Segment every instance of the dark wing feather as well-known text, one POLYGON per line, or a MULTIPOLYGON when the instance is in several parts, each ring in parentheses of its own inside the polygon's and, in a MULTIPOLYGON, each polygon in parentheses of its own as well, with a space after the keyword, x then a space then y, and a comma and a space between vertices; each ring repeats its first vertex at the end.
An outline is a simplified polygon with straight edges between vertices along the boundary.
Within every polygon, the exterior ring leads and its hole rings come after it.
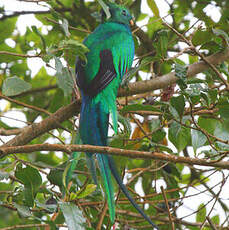
POLYGON ((117 75, 114 67, 113 60, 112 52, 110 50, 106 49, 100 52, 100 67, 98 72, 91 82, 90 83, 86 83, 85 79, 86 79, 84 71, 85 62, 79 59, 76 64, 76 74, 77 78, 76 79, 78 87, 86 94, 93 97, 103 90, 117 75))

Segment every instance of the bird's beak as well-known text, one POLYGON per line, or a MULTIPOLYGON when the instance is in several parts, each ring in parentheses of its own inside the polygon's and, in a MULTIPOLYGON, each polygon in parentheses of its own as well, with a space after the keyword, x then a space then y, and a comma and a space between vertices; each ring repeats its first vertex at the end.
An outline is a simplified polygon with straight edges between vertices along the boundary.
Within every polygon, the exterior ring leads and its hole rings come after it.
POLYGON ((134 24, 134 20, 132 18, 129 22, 132 27, 134 24))

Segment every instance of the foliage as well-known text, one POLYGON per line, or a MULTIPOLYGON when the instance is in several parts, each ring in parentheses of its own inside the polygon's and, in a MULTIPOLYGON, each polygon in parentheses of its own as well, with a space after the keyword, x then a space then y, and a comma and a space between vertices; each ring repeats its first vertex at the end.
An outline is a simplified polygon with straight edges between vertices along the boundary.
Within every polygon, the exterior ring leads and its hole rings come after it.
MULTIPOLYGON (((162 76, 174 71, 178 83, 171 85, 170 79, 166 78, 166 88, 156 87, 157 91, 148 91, 142 94, 140 89, 131 96, 118 98, 119 114, 119 135, 109 137, 110 146, 118 148, 151 152, 157 152, 178 157, 185 156, 189 161, 189 165, 158 160, 149 160, 114 157, 120 169, 125 169, 127 182, 130 191, 136 191, 136 185, 141 188, 146 196, 138 202, 150 204, 143 209, 163 229, 168 229, 171 224, 168 218, 168 209, 172 216, 176 229, 209 229, 210 224, 220 227, 228 228, 228 200, 223 199, 228 186, 228 171, 221 168, 200 166, 193 164, 191 157, 208 162, 218 161, 227 166, 229 147, 229 67, 229 58, 223 60, 216 66, 204 62, 207 67, 188 79, 188 67, 210 55, 227 52, 229 40, 228 13, 229 2, 225 0, 205 1, 185 1, 179 0, 167 1, 139 0, 128 0, 124 2, 130 9, 138 23, 144 24, 143 28, 135 26, 134 31, 137 65, 126 74, 136 85, 150 79, 152 84, 162 76), (168 9, 169 16, 164 19, 169 25, 161 21, 163 3, 168 9), (162 183, 165 188, 168 206, 158 185, 162 183), (149 8, 149 13, 141 12, 143 1, 149 8), (210 8, 219 11, 220 18, 216 20, 210 8), (209 194, 202 199, 198 198, 205 193, 209 194)), ((100 22, 99 12, 101 7, 98 1, 50 0, 41 10, 38 4, 32 4, 37 11, 35 16, 42 26, 27 26, 24 34, 19 30, 17 20, 29 13, 25 11, 9 13, 2 5, 0 17, 0 43, 0 139, 2 147, 10 145, 9 139, 17 138, 18 142, 12 145, 69 143, 72 135, 78 131, 70 118, 61 124, 57 123, 46 132, 37 133, 36 123, 39 124, 60 108, 70 104, 72 94, 75 94, 74 65, 76 56, 86 61, 85 54, 88 50, 81 42, 100 22), (26 141, 26 127, 32 127, 35 134, 31 141, 26 141), (43 65, 35 74, 32 60, 36 60, 43 65)), ((69 162, 67 153, 59 153, 52 151, 39 151, 20 154, 16 153, 0 158, 0 228, 22 224, 27 229, 36 229, 37 224, 54 229, 67 225, 69 229, 107 229, 111 228, 108 215, 104 215, 104 198, 102 192, 96 188, 87 170, 84 154, 78 153, 76 159, 76 170, 73 179, 68 186, 64 182, 69 162)), ((136 220, 134 208, 128 203, 123 194, 117 196, 117 229, 136 229, 140 228, 151 229, 140 217, 136 220)), ((124 84, 125 94, 132 91, 124 84)), ((31 3, 24 1, 24 6, 31 3)))

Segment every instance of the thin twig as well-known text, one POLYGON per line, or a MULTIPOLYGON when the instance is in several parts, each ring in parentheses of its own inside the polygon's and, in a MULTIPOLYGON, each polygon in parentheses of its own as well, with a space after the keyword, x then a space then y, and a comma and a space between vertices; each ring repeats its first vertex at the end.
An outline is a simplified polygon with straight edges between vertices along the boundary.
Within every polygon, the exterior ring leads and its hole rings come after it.
MULTIPOLYGON (((83 29, 70 26, 67 27, 70 29, 75 30, 86 33, 91 33, 91 31, 83 29)), ((60 25, 60 23, 56 21, 45 16, 44 18, 48 21, 58 25, 60 25)))
MULTIPOLYGON (((27 229, 32 228, 40 228, 48 226, 51 226, 48 224, 26 224, 24 225, 16 225, 8 227, 2 228, 0 228, 0 230, 8 230, 19 229, 23 228, 27 229)), ((55 224, 59 227, 63 227, 67 228, 68 226, 64 224, 55 224)))
POLYGON ((209 216, 206 217, 206 218, 210 226, 213 230, 217 230, 216 226, 214 224, 211 220, 209 216))
POLYGON ((107 202, 105 202, 101 213, 99 217, 99 219, 98 223, 96 227, 96 230, 100 230, 102 226, 105 215, 108 209, 108 205, 107 202))
MULTIPOLYGON (((4 157, 10 154, 18 153, 30 153, 36 151, 60 151, 65 152, 70 155, 73 152, 83 152, 96 153, 116 155, 133 158, 153 159, 177 163, 184 163, 190 165, 200 165, 205 166, 218 167, 224 169, 229 169, 229 161, 218 161, 202 159, 187 157, 180 156, 158 152, 152 152, 132 150, 127 150, 116 148, 109 147, 105 146, 81 145, 70 145, 52 144, 48 144, 38 144, 18 146, 0 146, 0 158, 4 157)), ((227 153, 229 154, 229 150, 227 153)))
POLYGON ((159 187, 161 188, 162 194, 165 201, 166 206, 169 217, 169 219, 171 224, 172 230, 175 230, 175 228, 173 220, 171 213, 169 209, 170 209, 169 206, 165 191, 163 187, 164 186, 159 187))
POLYGON ((26 58, 33 58, 42 57, 42 55, 40 54, 32 55, 22 54, 16 53, 5 51, 0 51, 0 55, 9 55, 21 57, 26 58))

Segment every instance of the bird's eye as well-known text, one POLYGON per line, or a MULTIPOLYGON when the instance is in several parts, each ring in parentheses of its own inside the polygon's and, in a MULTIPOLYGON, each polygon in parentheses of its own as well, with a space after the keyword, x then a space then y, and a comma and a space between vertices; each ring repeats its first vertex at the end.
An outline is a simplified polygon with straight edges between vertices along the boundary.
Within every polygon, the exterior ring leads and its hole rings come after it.
POLYGON ((127 14, 126 10, 122 10, 122 14, 125 16, 127 16, 127 14))

